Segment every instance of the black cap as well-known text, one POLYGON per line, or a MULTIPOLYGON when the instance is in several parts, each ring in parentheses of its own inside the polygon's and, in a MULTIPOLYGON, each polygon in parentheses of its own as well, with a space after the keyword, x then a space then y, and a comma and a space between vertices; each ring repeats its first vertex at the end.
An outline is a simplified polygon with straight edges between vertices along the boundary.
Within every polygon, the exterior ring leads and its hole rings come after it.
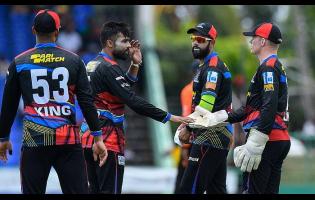
POLYGON ((262 23, 254 27, 253 31, 249 32, 243 32, 243 35, 246 36, 259 36, 263 38, 267 39, 277 44, 280 44, 282 41, 282 36, 279 27, 272 23, 262 23))
POLYGON ((60 26, 60 19, 57 13, 53 11, 47 9, 45 10, 40 10, 36 15, 34 19, 34 28, 37 32, 46 33, 50 33, 56 30, 59 30, 60 26))
POLYGON ((217 36, 217 32, 215 28, 212 24, 208 23, 201 23, 199 24, 195 27, 194 28, 190 28, 187 32, 187 34, 190 34, 196 31, 201 34, 201 35, 205 37, 209 37, 214 40, 215 40, 217 36))

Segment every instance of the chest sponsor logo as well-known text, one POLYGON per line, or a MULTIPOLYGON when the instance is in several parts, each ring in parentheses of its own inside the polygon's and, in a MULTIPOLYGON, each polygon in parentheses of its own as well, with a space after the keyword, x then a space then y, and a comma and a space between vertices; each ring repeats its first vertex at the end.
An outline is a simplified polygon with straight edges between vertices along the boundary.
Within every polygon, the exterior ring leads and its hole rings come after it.
POLYGON ((194 162, 198 162, 199 158, 190 157, 187 159, 194 162))
POLYGON ((118 81, 119 80, 125 80, 123 76, 121 76, 114 78, 118 81))
POLYGON ((122 82, 121 87, 129 87, 131 86, 127 83, 123 83, 122 82))
POLYGON ((55 57, 54 54, 33 54, 30 59, 33 60, 33 63, 48 63, 57 62, 61 62, 65 61, 65 57, 55 57))
POLYGON ((200 71, 202 70, 198 69, 194 77, 193 82, 194 82, 198 83, 199 81, 200 71))
MULTIPOLYGON (((125 81, 125 78, 123 76, 119 76, 115 78, 117 81, 125 81)), ((121 87, 128 87, 131 85, 126 82, 122 82, 124 83, 121 83, 121 87)))

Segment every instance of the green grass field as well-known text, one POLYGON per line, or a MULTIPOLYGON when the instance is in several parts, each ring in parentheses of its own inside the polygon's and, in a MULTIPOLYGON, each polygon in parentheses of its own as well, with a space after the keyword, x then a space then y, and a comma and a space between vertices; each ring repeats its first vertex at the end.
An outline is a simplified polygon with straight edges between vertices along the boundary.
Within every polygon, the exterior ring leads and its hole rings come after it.
POLYGON ((287 157, 283 164, 281 182, 280 189, 280 193, 285 194, 315 194, 315 150, 313 149, 304 157, 287 157))

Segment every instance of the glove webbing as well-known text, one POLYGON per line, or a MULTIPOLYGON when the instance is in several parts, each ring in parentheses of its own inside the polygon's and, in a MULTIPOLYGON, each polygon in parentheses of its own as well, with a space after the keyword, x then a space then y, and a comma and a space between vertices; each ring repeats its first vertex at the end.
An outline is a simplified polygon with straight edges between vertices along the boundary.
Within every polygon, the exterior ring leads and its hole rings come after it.
POLYGON ((193 143, 196 144, 200 145, 206 142, 210 143, 213 147, 221 149, 229 149, 232 143, 232 136, 228 130, 224 127, 218 127, 210 129, 205 129, 201 131, 201 134, 197 136, 193 143), (229 142, 228 146, 225 141, 224 142, 224 138, 228 138, 229 142))

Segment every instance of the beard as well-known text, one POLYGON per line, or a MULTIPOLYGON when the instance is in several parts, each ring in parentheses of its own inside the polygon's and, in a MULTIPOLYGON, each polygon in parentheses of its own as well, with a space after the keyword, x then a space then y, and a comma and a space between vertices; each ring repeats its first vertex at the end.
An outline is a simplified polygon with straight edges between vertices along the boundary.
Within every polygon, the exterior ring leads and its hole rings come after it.
POLYGON ((205 49, 201 49, 201 48, 196 46, 192 47, 192 52, 194 59, 202 59, 206 57, 210 52, 209 48, 210 42, 205 49))
POLYGON ((129 54, 128 49, 123 51, 121 50, 114 49, 113 54, 114 57, 118 59, 127 60, 127 59, 129 56, 129 54))

